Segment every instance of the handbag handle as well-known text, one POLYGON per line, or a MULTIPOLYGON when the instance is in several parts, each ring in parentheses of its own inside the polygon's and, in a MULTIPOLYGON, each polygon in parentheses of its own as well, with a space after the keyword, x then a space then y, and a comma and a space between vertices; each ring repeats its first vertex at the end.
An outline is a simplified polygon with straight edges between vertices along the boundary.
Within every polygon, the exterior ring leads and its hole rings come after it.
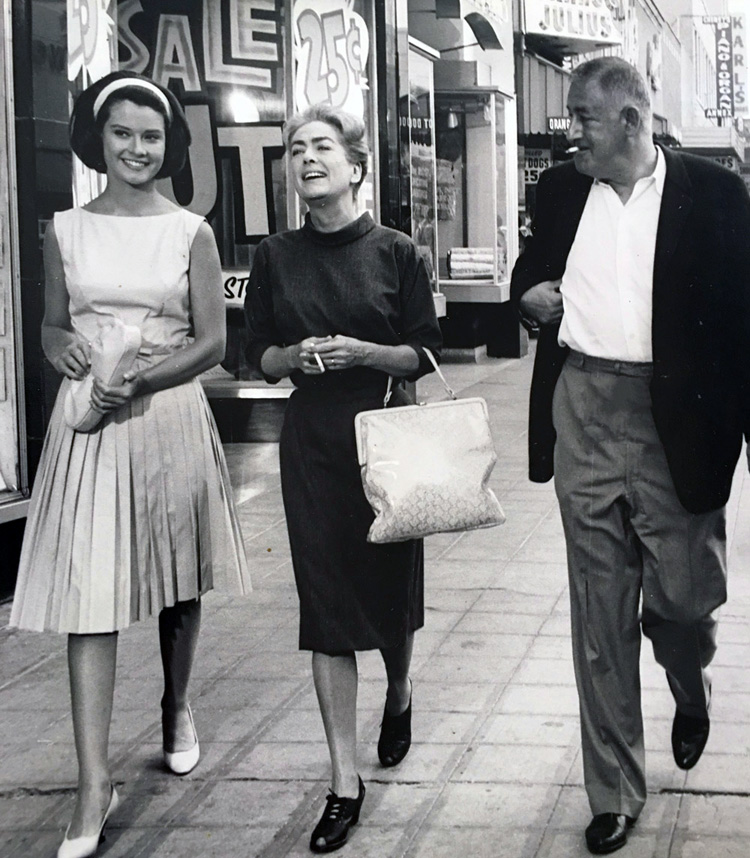
MULTIPOLYGON (((429 359, 434 369, 437 373, 450 399, 455 401, 458 397, 454 390, 450 387, 433 354, 427 347, 421 347, 429 359)), ((392 394, 393 378, 390 374, 388 378, 386 393, 384 398, 383 407, 387 407, 392 394)))

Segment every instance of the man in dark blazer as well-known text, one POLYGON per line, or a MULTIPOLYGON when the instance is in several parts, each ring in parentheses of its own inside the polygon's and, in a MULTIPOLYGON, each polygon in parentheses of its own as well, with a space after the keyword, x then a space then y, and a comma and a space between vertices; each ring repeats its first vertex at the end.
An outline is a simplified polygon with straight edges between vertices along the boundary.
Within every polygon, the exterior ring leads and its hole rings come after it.
POLYGON ((591 853, 606 853, 622 847, 646 800, 639 666, 641 631, 651 640, 657 661, 663 666, 676 703, 671 743, 677 765, 685 770, 696 764, 708 739, 711 685, 708 666, 715 652, 716 610, 726 599, 725 506, 747 423, 750 398, 750 198, 740 178, 709 160, 656 147, 652 141, 649 91, 638 71, 621 59, 605 58, 586 62, 573 72, 568 100, 573 161, 551 168, 540 177, 532 236, 513 270, 511 295, 521 314, 541 326, 531 390, 529 438, 530 478, 541 483, 554 477, 566 538, 570 587, 573 654, 580 704, 584 778, 593 816, 585 837, 591 853))

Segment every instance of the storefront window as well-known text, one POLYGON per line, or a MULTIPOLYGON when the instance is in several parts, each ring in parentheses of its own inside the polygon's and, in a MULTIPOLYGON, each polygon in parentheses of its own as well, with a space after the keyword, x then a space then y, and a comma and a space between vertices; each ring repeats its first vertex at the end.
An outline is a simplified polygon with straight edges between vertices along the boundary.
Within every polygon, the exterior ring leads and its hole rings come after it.
MULTIPOLYGON (((377 184, 372 155, 377 152, 377 125, 375 92, 376 78, 374 51, 374 21, 372 0, 303 0, 294 0, 292 25, 294 46, 293 78, 294 110, 302 110, 313 104, 326 103, 362 118, 367 128, 369 149, 371 153, 370 168, 358 195, 359 209, 368 211, 378 220, 377 184)), ((298 219, 294 226, 299 224, 305 207, 297 205, 298 219)))
POLYGON ((15 248, 15 195, 12 180, 14 161, 13 157, 14 147, 12 103, 12 93, 8 90, 10 59, 6 53, 6 2, 0 2, 0 133, 0 149, 3 153, 0 159, 0 522, 17 515, 17 504, 13 503, 22 499, 26 483, 26 471, 22 405, 19 401, 18 370, 20 347, 17 322, 19 296, 17 286, 18 275, 15 248))
MULTIPOLYGON (((288 181, 282 143, 282 125, 291 112, 322 101, 363 116, 369 129, 371 151, 376 151, 372 0, 245 0, 238 2, 203 0, 177 7, 172 0, 119 0, 118 9, 119 67, 144 73, 174 91, 185 108, 193 138, 187 169, 179 176, 163 184, 161 191, 178 203, 208 219, 216 235, 222 261, 229 324, 228 351, 223 367, 238 378, 244 376, 242 305, 255 249, 264 236, 299 225, 303 213, 288 181)), ((362 207, 377 212, 376 183, 372 170, 359 194, 362 207)))
POLYGON ((283 9, 272 0, 247 0, 243 3, 208 0, 180 5, 181 14, 175 13, 175 3, 164 0, 142 3, 135 0, 119 0, 118 9, 119 67, 146 74, 174 91, 185 108, 193 139, 187 169, 160 189, 179 204, 208 218, 217 237, 224 268, 248 268, 251 260, 251 245, 287 224, 285 175, 281 165, 281 126, 286 114, 287 93, 284 68, 283 9))
POLYGON ((403 119, 408 123, 410 194, 410 218, 408 231, 422 254, 434 289, 437 289, 437 213, 436 158, 434 128, 434 96, 432 60, 415 48, 409 52, 409 80, 410 88, 408 116, 403 119))
POLYGON ((509 255, 508 236, 508 216, 511 200, 507 158, 507 114, 509 100, 499 92, 478 87, 472 90, 436 93, 438 224, 439 272, 441 287, 483 284, 507 288, 512 260, 509 255))
POLYGON ((508 204, 509 200, 508 187, 508 170, 507 159, 506 118, 507 100, 499 96, 495 98, 495 142, 496 164, 496 242, 498 261, 498 279, 507 280, 510 274, 508 252, 508 204))
MULTIPOLYGON (((228 319, 228 348, 223 367, 232 377, 244 372, 242 304, 255 248, 263 237, 288 227, 290 220, 281 128, 288 112, 290 75, 286 39, 289 4, 266 0, 245 0, 238 2, 203 0, 177 5, 169 0, 118 0, 119 67, 142 73, 173 90, 183 104, 192 134, 188 165, 180 175, 161 183, 160 190, 173 201, 207 218, 217 238, 222 264, 228 319)), ((220 367, 213 375, 222 376, 220 367)))

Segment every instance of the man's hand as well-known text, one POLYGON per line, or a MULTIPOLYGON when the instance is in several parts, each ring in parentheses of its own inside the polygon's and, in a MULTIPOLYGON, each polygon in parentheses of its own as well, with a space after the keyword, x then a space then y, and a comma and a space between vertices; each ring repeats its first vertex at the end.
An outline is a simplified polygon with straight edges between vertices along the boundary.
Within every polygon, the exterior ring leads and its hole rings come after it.
POLYGON ((519 304, 522 313, 541 324, 551 324, 561 321, 563 314, 563 303, 560 291, 561 279, 551 281, 543 281, 530 288, 521 298, 519 304))

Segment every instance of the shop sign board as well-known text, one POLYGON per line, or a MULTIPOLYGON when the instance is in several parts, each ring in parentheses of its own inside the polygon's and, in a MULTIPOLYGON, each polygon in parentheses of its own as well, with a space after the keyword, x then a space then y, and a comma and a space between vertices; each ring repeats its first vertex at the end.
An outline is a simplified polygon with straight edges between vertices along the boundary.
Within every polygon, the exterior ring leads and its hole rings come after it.
POLYGON ((747 34, 747 16, 743 14, 732 14, 731 18, 732 24, 732 41, 734 76, 733 80, 734 90, 734 103, 736 115, 742 115, 747 116, 749 112, 748 93, 748 83, 750 82, 748 65, 747 34))
POLYGON ((570 117, 566 116, 547 116, 547 128, 549 133, 566 133, 570 126, 570 117))
POLYGON ((295 0, 293 16, 293 26, 296 67, 295 98, 297 109, 302 110, 310 105, 323 102, 361 117, 365 114, 364 92, 368 87, 366 72, 369 53, 369 35, 365 20, 353 8, 353 0, 295 0))
POLYGON ((728 16, 703 16, 703 23, 713 25, 715 34, 716 50, 716 108, 706 108, 704 112, 707 118, 726 118, 733 117, 735 113, 734 92, 734 69, 733 54, 732 21, 728 16))
POLYGON ((709 156, 710 159, 734 172, 739 173, 740 171, 740 161, 735 155, 716 155, 714 156, 709 156))
POLYGON ((524 32, 528 34, 536 34, 568 41, 589 43, 593 46, 620 45, 622 41, 620 33, 613 19, 611 4, 605 0, 538 0, 523 0, 524 20, 524 32))
POLYGON ((225 301, 227 306, 232 306, 243 307, 249 280, 249 270, 245 268, 241 269, 237 268, 222 269, 223 288, 225 301))
POLYGON ((536 149, 526 148, 524 155, 524 182, 528 185, 537 183, 542 172, 551 166, 551 150, 547 149, 536 149))

